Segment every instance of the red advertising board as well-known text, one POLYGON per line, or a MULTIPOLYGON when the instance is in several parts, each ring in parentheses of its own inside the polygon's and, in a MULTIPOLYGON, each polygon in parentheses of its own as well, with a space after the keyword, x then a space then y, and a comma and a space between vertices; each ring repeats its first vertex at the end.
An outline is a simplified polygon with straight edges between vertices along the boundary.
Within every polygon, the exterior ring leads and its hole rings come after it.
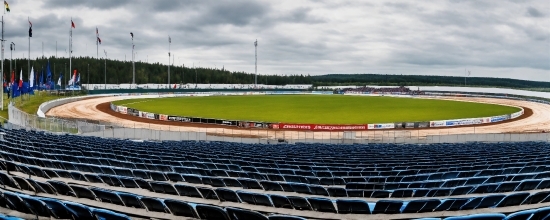
POLYGON ((339 131, 360 130, 367 130, 368 126, 366 125, 329 125, 307 124, 293 124, 282 123, 278 124, 273 124, 270 126, 274 129, 279 129, 300 130, 314 130, 319 131, 323 130, 328 131, 339 131))

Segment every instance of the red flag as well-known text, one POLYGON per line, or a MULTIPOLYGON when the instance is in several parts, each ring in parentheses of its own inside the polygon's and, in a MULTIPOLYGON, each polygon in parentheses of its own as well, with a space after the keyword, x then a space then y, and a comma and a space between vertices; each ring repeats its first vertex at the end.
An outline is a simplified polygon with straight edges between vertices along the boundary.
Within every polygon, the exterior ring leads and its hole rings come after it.
POLYGON ((76 79, 77 71, 78 70, 74 69, 73 82, 72 80, 73 85, 75 85, 76 79))
POLYGON ((102 42, 100 38, 98 37, 97 36, 97 40, 100 45, 102 42))
POLYGON ((174 84, 173 89, 176 89, 176 84, 174 84))
POLYGON ((75 28, 75 24, 71 19, 71 27, 74 28, 75 28))

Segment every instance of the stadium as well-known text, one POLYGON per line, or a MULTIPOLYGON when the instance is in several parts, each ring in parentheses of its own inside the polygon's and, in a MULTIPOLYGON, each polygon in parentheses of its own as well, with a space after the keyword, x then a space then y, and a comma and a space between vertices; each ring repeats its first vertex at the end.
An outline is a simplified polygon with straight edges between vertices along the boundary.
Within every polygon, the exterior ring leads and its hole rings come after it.
POLYGON ((548 5, 539 1, 507 1, 475 3, 467 1, 414 2, 406 1, 213 1, 54 1, 6 0, 2 18, 0 71, 3 75, 0 114, 0 219, 141 220, 205 219, 210 220, 366 220, 383 219, 412 220, 550 220, 550 94, 548 40, 548 5), (9 41, 9 59, 3 53, 9 41), (37 52, 41 42, 41 57, 37 52))

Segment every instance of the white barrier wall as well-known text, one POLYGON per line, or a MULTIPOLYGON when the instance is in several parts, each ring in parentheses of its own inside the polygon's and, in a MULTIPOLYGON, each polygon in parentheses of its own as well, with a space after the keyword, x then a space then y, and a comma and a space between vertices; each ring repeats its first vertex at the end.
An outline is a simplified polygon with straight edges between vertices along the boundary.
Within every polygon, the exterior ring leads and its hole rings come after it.
POLYGON ((69 103, 92 97, 98 97, 107 96, 105 95, 88 95, 90 96, 85 96, 71 97, 53 100, 43 103, 40 105, 37 111, 37 115, 42 118, 46 118, 45 113, 51 109, 52 108, 65 104, 69 103))

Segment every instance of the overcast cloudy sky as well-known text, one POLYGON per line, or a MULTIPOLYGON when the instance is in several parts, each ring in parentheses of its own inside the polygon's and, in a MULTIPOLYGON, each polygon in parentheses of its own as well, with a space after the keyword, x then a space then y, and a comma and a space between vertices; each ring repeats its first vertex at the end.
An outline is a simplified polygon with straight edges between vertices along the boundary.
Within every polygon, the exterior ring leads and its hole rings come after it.
POLYGON ((361 1, 295 0, 262 1, 244 0, 19 0, 8 0, 12 12, 5 14, 6 57, 10 57, 9 42, 16 43, 15 57, 27 56, 28 16, 33 24, 33 36, 31 40, 31 57, 41 56, 43 43, 45 56, 55 55, 57 42, 57 56, 67 56, 71 16, 76 25, 73 35, 74 56, 96 56, 95 29, 97 25, 102 43, 99 48, 101 58, 105 49, 110 59, 131 60, 131 31, 135 34, 136 60, 168 63, 168 35, 172 38, 171 48, 175 65, 214 67, 238 71, 254 72, 254 40, 258 38, 258 73, 263 74, 304 74, 357 73, 442 75, 464 76, 464 68, 471 70, 473 76, 506 77, 533 80, 550 81, 550 0, 509 0, 491 1, 449 0, 427 1, 361 1))

